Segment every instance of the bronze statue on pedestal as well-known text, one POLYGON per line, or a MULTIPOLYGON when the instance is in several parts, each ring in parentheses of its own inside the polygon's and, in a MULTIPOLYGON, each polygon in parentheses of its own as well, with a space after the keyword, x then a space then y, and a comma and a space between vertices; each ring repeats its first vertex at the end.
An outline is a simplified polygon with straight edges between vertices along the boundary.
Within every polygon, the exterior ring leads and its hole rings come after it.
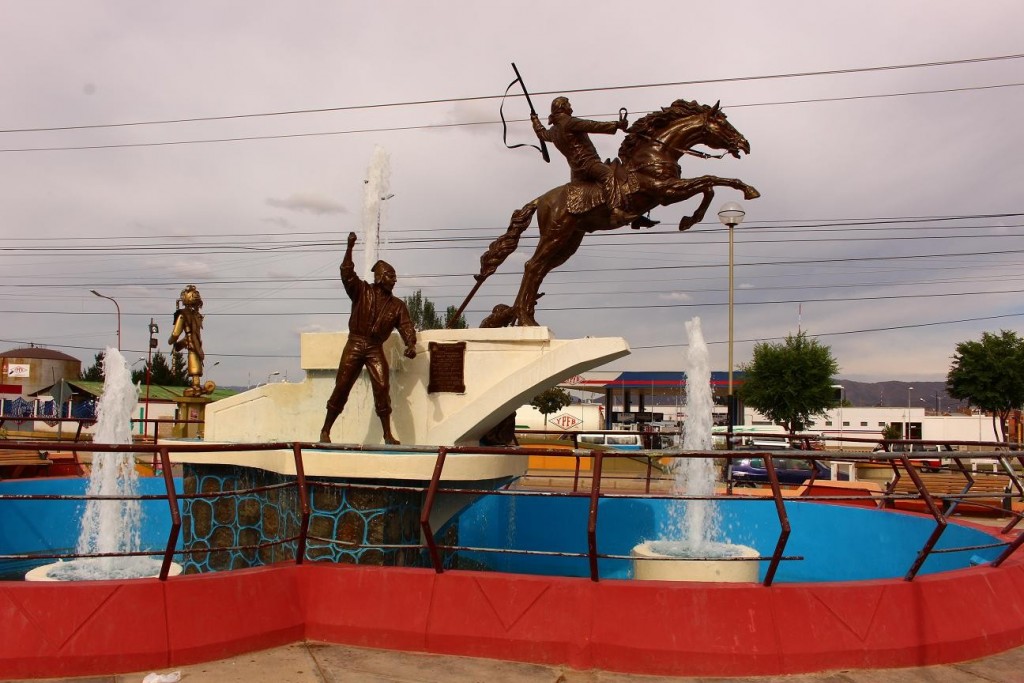
POLYGON ((356 275, 352 254, 357 238, 355 233, 350 233, 345 254, 340 267, 340 275, 345 289, 352 301, 348 339, 340 360, 335 387, 327 403, 325 420, 319 438, 320 442, 330 442, 330 431, 336 419, 342 412, 362 368, 366 367, 371 382, 376 412, 381 420, 385 444, 400 444, 392 433, 390 416, 392 411, 389 393, 389 367, 382 347, 396 328, 406 346, 404 356, 415 359, 416 334, 408 309, 402 300, 393 296, 392 291, 397 279, 395 269, 384 261, 379 261, 373 266, 374 284, 363 281, 356 275))
POLYGON ((587 133, 613 133, 625 125, 624 109, 619 121, 602 124, 574 118, 567 98, 559 97, 552 102, 551 128, 545 129, 533 113, 534 129, 540 139, 551 141, 567 157, 571 172, 570 183, 552 189, 514 212, 507 232, 492 243, 481 259, 481 270, 474 288, 456 315, 460 314, 478 288, 518 246, 519 239, 537 213, 540 236, 535 252, 526 263, 519 293, 509 310, 497 311, 486 321, 490 325, 536 326, 535 311, 542 281, 550 271, 565 263, 578 249, 586 233, 616 229, 630 224, 634 229, 656 224, 643 216, 656 206, 673 204, 698 195, 704 195, 694 214, 679 221, 680 232, 702 220, 713 199, 715 186, 730 187, 742 192, 747 200, 761 196, 755 188, 738 179, 706 175, 691 179, 681 178, 679 159, 686 154, 706 159, 713 155, 691 149, 700 144, 740 158, 740 152, 750 154, 749 141, 727 121, 719 105, 709 106, 681 99, 644 117, 628 128, 617 159, 607 164, 600 162, 587 133))
POLYGON ((174 323, 169 342, 175 352, 186 348, 188 352, 187 363, 191 386, 184 391, 184 395, 197 397, 212 393, 216 387, 215 382, 209 381, 202 383, 203 366, 205 358, 202 342, 202 325, 204 317, 200 310, 204 304, 197 288, 191 284, 182 290, 174 316, 174 323))

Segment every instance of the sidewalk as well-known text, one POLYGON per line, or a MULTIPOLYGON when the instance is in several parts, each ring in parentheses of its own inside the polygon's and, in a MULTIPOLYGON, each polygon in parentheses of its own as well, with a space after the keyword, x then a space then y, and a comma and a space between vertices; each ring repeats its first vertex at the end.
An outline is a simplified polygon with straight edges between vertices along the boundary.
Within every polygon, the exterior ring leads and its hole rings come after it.
MULTIPOLYGON (((596 671, 577 671, 561 667, 481 659, 378 650, 310 642, 291 645, 217 661, 180 668, 182 683, 447 683, 452 682, 513 683, 665 683, 672 681, 698 683, 749 681, 764 683, 1008 683, 1024 680, 1024 647, 981 660, 956 664, 915 669, 855 670, 798 675, 737 679, 642 676, 596 671)), ((123 675, 45 680, 84 683, 141 683, 148 671, 123 675)))

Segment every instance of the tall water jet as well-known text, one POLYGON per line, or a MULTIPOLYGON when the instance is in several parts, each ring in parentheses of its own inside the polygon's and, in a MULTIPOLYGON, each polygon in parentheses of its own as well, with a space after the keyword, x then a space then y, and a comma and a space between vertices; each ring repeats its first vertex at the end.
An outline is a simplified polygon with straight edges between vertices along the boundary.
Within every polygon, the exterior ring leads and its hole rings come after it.
MULTIPOLYGON (((720 538, 718 506, 714 500, 707 500, 715 494, 716 470, 713 459, 700 457, 679 458, 672 492, 688 497, 681 513, 671 517, 662 531, 663 539, 640 544, 633 549, 635 578, 653 580, 720 581, 754 581, 757 577, 758 565, 754 562, 736 561, 730 558, 759 556, 757 551, 749 547, 732 544, 720 538)), ((698 316, 685 323, 688 342, 685 364, 686 386, 684 451, 707 451, 712 449, 713 400, 709 356, 698 316)))
MULTIPOLYGON (((142 503, 137 499, 139 488, 134 452, 94 452, 85 495, 101 498, 87 500, 75 553, 85 555, 120 555, 141 551, 142 503)), ((93 441, 99 444, 123 445, 132 443, 131 418, 138 402, 138 388, 132 383, 129 365, 117 348, 107 347, 103 357, 104 389, 97 407, 97 418, 93 441)), ((59 562, 34 569, 26 575, 26 580, 51 580, 64 581, 136 578, 158 575, 162 561, 148 557, 111 556, 82 558, 67 562, 59 562)))
POLYGON ((390 162, 389 155, 383 147, 377 145, 374 149, 364 185, 363 212, 362 218, 364 257, 363 279, 373 282, 372 267, 379 259, 381 241, 380 220, 385 201, 390 198, 390 162))
MULTIPOLYGON (((708 349, 703 337, 700 318, 696 317, 685 323, 688 342, 685 367, 686 383, 685 413, 687 417, 683 445, 684 451, 706 451, 712 449, 713 398, 711 386, 711 374, 708 349)), ((683 525, 684 537, 696 551, 702 551, 718 534, 719 515, 716 502, 708 500, 691 500, 686 504, 683 525)), ((709 458, 684 458, 676 473, 674 491, 688 496, 711 497, 715 491, 716 474, 714 461, 709 458)))

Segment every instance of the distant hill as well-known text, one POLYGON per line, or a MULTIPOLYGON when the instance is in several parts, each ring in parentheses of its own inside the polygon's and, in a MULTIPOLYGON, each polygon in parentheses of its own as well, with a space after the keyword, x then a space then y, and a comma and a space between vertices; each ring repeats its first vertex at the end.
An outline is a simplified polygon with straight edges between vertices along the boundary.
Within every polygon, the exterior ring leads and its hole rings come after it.
POLYGON ((931 411, 941 408, 942 412, 948 412, 961 403, 947 395, 945 382, 911 382, 899 381, 863 382, 841 379, 836 382, 844 386, 845 396, 852 406, 859 407, 881 406, 886 407, 904 407, 908 405, 908 387, 909 389, 909 404, 913 407, 923 407, 931 411))

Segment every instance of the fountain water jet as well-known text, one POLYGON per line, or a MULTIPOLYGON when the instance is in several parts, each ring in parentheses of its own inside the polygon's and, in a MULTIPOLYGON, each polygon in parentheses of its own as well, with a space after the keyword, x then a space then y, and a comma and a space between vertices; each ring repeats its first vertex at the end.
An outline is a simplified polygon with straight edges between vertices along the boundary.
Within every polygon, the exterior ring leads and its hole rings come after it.
MULTIPOLYGON (((718 506, 715 501, 698 499, 714 496, 716 476, 714 460, 710 458, 680 458, 672 491, 693 498, 678 507, 663 532, 665 536, 682 540, 660 540, 643 543, 633 548, 635 578, 651 580, 726 581, 757 581, 758 563, 728 559, 740 557, 758 557, 758 552, 751 548, 714 539, 720 536, 718 506)), ((708 349, 702 334, 700 318, 696 316, 685 324, 689 344, 685 362, 686 387, 684 451, 712 450, 712 417, 713 401, 708 349)))
POLYGON ((390 180, 390 164, 389 155, 383 147, 377 145, 374 149, 364 186, 362 226, 364 235, 364 257, 363 278, 371 282, 373 281, 372 267, 379 258, 381 240, 380 227, 380 218, 384 203, 389 196, 390 180))
MULTIPOLYGON (((86 504, 76 549, 77 554, 112 554, 138 552, 141 547, 140 537, 142 522, 141 504, 139 500, 123 499, 90 499, 86 504)), ((103 357, 104 391, 98 405, 94 442, 105 444, 132 444, 131 417, 138 403, 138 388, 132 383, 129 365, 117 349, 108 347, 103 357)), ((25 578, 34 581, 67 581, 137 578, 159 575, 161 560, 145 557, 91 557, 45 565, 30 571, 25 578)), ((94 452, 86 493, 89 496, 133 497, 138 495, 138 474, 135 468, 135 452, 94 452)))

